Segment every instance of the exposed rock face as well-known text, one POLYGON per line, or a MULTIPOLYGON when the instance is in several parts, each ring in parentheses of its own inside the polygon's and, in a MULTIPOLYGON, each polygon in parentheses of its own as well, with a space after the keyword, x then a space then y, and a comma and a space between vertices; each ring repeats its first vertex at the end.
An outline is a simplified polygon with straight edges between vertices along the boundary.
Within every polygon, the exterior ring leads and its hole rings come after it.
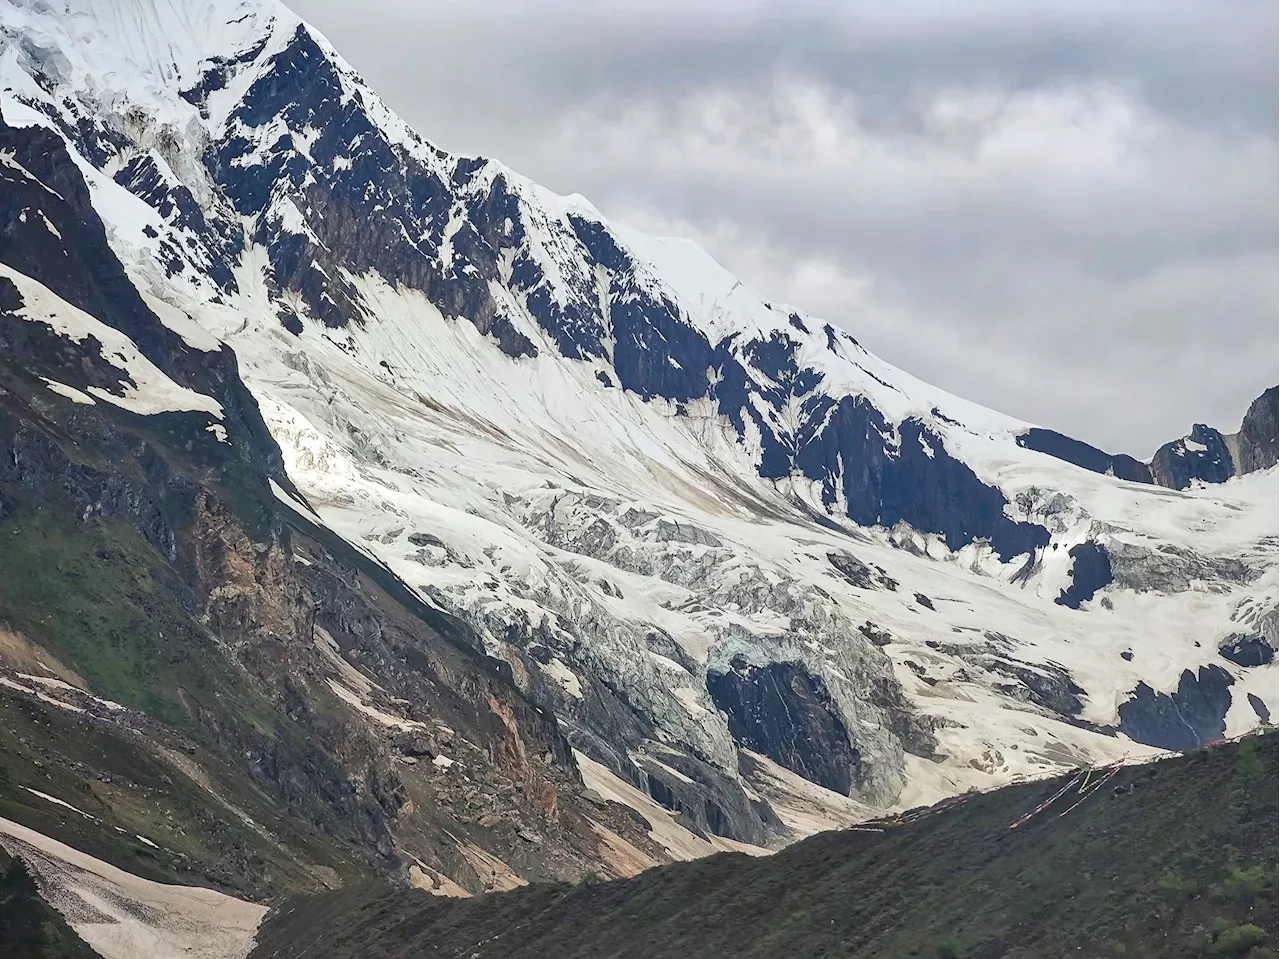
POLYGON ((820 395, 805 403, 811 418, 826 425, 819 431, 801 430, 792 462, 807 478, 822 484, 823 503, 834 504, 839 496, 847 505, 847 515, 860 525, 892 527, 903 520, 915 529, 939 534, 950 548, 956 549, 979 538, 989 539, 994 550, 1006 560, 1048 544, 1048 532, 1035 524, 1010 520, 1005 513, 1006 502, 999 491, 982 483, 969 467, 950 456, 937 435, 919 421, 909 420, 899 425, 896 436, 881 414, 862 397, 842 399, 836 403, 820 395))
POLYGON ((1054 431, 1036 427, 1029 430, 1017 437, 1018 446, 1041 452, 1097 473, 1114 475, 1118 478, 1141 483, 1153 483, 1151 471, 1148 465, 1126 454, 1112 455, 1089 445, 1054 431))
POLYGON ((1232 477, 1268 468, 1276 464, 1278 436, 1277 417, 1277 387, 1272 387, 1256 398, 1250 406, 1237 433, 1226 435, 1206 425, 1196 423, 1188 437, 1166 444, 1157 451, 1151 463, 1151 472, 1155 483, 1177 489, 1186 489, 1192 482, 1221 483, 1232 477))
POLYGON ((1080 696, 1086 691, 1073 680, 1069 671, 1059 665, 1048 663, 1032 667, 1020 662, 1012 655, 1017 649, 1016 641, 999 633, 987 632, 981 641, 963 644, 927 641, 927 648, 952 655, 962 662, 1015 682, 1003 684, 1002 689, 1009 698, 1032 704, 1072 722, 1084 710, 1080 696))
POLYGON ((1195 424, 1189 436, 1161 445, 1149 465, 1124 454, 1113 455, 1054 431, 1035 427, 1016 436, 1018 446, 1043 453, 1092 471, 1139 483, 1152 483, 1175 489, 1187 489, 1193 482, 1222 483, 1234 476, 1249 473, 1276 465, 1279 431, 1277 424, 1278 387, 1272 387, 1256 398, 1250 406, 1238 432, 1227 435, 1205 424, 1195 424))
POLYGON ((1280 388, 1272 387, 1254 400, 1244 418, 1239 432, 1227 440, 1232 447, 1237 472, 1246 473, 1268 468, 1277 464, 1279 428, 1277 424, 1280 388))
POLYGON ((1097 592, 1112 583, 1112 571, 1110 558, 1106 548, 1096 541, 1088 541, 1072 547, 1069 554, 1073 560, 1071 572, 1072 582, 1055 600, 1057 604, 1076 609, 1084 602, 1091 600, 1097 592))
POLYGON ((1168 749, 1193 749, 1205 743, 1223 738, 1225 731, 1225 715, 1231 704, 1230 687, 1234 681, 1230 674, 1219 665, 1207 665, 1194 672, 1187 670, 1182 673, 1177 690, 1172 693, 1157 693, 1144 683, 1139 684, 1131 699, 1119 707, 1120 729, 1133 740, 1168 749))
POLYGON ((1271 724, 1271 712, 1263 700, 1252 692, 1247 695, 1248 702, 1261 723, 1267 724, 1271 724))
POLYGON ((1276 651, 1266 639, 1260 636, 1253 636, 1236 633, 1225 638, 1219 646, 1219 651, 1223 657, 1240 666, 1253 667, 1266 665, 1274 660, 1276 651))
POLYGON ((709 673, 707 685, 717 708, 728 714, 730 731, 741 746, 767 756, 809 780, 848 796, 858 770, 858 755, 837 710, 832 708, 831 697, 820 677, 813 677, 798 663, 774 663, 755 668, 739 657, 727 673, 709 673))
POLYGON ((893 590, 899 585, 880 567, 872 568, 847 551, 828 553, 827 557, 831 564, 850 584, 862 589, 886 588, 893 590))
POLYGON ((1225 584, 1248 584, 1263 575, 1260 568, 1233 557, 1219 557, 1203 555, 1191 549, 1166 544, 1155 550, 1137 544, 1113 541, 1106 550, 1114 583, 1141 593, 1156 590, 1181 593, 1192 588, 1197 581, 1225 584))
POLYGON ((1156 452, 1151 464, 1151 471, 1156 484, 1176 489, 1186 489, 1194 480, 1209 483, 1223 483, 1237 472, 1227 442, 1219 431, 1203 424, 1196 424, 1188 437, 1164 445, 1156 452))

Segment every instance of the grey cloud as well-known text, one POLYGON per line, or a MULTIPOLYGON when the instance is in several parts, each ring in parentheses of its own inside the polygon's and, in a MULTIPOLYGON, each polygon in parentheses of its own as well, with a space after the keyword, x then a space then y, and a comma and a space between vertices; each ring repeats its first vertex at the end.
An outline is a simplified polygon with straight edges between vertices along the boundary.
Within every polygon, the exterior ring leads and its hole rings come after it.
POLYGON ((1261 2, 1006 3, 809 4, 800 11, 772 2, 686 5, 571 2, 428 4, 391 0, 378 5, 306 0, 295 4, 417 129, 449 150, 494 155, 559 192, 583 192, 607 214, 640 227, 692 236, 759 291, 840 323, 889 361, 956 393, 1109 447, 1143 455, 1198 420, 1233 429, 1249 399, 1276 379, 1276 9, 1261 2))

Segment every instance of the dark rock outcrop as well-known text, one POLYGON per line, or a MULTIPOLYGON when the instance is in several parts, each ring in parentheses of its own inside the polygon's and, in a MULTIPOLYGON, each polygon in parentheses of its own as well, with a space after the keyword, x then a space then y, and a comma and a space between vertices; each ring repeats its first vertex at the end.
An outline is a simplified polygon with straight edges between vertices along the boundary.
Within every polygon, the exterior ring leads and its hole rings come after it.
POLYGON ((1152 483, 1152 476, 1148 466, 1135 458, 1124 454, 1112 455, 1083 442, 1052 430, 1035 427, 1015 438, 1019 446, 1046 454, 1097 473, 1114 475, 1119 478, 1139 483, 1152 483))
POLYGON ((730 731, 740 746, 764 755, 809 780, 847 796, 857 778, 859 756, 821 678, 810 674, 801 663, 773 663, 757 668, 736 656, 728 673, 708 673, 707 687, 717 708, 728 715, 730 731))
POLYGON ((1194 425, 1189 436, 1166 444, 1157 451, 1151 463, 1151 472, 1155 483, 1175 489, 1186 489, 1194 482, 1221 483, 1232 477, 1268 468, 1277 463, 1278 436, 1277 413, 1279 388, 1273 386, 1256 398, 1247 410, 1238 433, 1224 435, 1214 428, 1201 424, 1194 425))
POLYGON ((1265 665, 1274 660, 1276 651, 1264 637, 1237 633, 1225 638, 1219 646, 1219 652, 1226 659, 1237 665, 1244 667, 1253 667, 1265 665))
POLYGON ((1091 540, 1074 546, 1068 551, 1073 561, 1071 571, 1072 583, 1054 600, 1057 604, 1078 610, 1082 604, 1092 599, 1099 590, 1104 588, 1112 582, 1112 573, 1110 557, 1105 546, 1095 541, 1091 540))
POLYGON ((1252 693, 1247 693, 1247 700, 1260 721, 1265 724, 1271 724, 1271 715, 1270 711, 1262 699, 1252 693))
POLYGON ((1195 424, 1189 436, 1166 444, 1157 451, 1151 463, 1152 476, 1157 484, 1175 489, 1186 489, 1195 481, 1220 484, 1235 475, 1236 469, 1226 439, 1218 430, 1203 424, 1195 424))
POLYGON ((1268 468, 1276 464, 1278 459, 1278 412, 1280 388, 1272 387, 1252 402, 1244 418, 1239 432, 1227 440, 1233 441, 1237 472, 1245 473, 1268 468))
POLYGON ((896 590, 898 582, 888 575, 884 569, 878 566, 871 567, 846 550, 828 552, 827 559, 843 578, 852 585, 858 588, 870 590, 880 588, 896 590))
POLYGON ((1186 669, 1181 675, 1177 689, 1172 693, 1157 692, 1144 682, 1139 684, 1129 700, 1119 706, 1120 731, 1136 741, 1165 749, 1186 750, 1223 738, 1226 729, 1225 718, 1231 704, 1231 687, 1235 682, 1226 670, 1216 665, 1207 665, 1194 672, 1186 669))
POLYGON ((892 635, 888 630, 882 629, 869 620, 858 627, 858 632, 864 636, 871 642, 877 646, 888 646, 892 641, 892 635))
POLYGON ((1049 543, 1049 531, 1038 525, 1012 520, 1004 513, 1007 502, 1000 491, 981 482, 969 467, 950 455, 939 437, 920 421, 908 420, 898 427, 897 436, 879 411, 862 396, 841 398, 838 402, 819 394, 803 404, 813 431, 797 434, 793 464, 808 478, 822 484, 824 502, 832 506, 842 492, 849 517, 861 525, 891 527, 903 521, 917 530, 939 534, 952 550, 982 539, 989 540, 993 548, 1005 561, 1049 543))
MULTIPOLYGON (((207 353, 190 347, 147 307, 109 246, 104 225, 93 207, 88 187, 58 134, 41 126, 11 128, 0 116, 0 150, 13 156, 16 166, 0 166, 0 261, 38 282, 69 303, 129 337, 142 354, 178 384, 215 399, 222 407, 230 444, 219 443, 203 426, 190 430, 189 414, 175 413, 150 418, 184 434, 175 441, 185 447, 198 446, 208 465, 219 463, 222 472, 247 471, 257 473, 260 491, 265 493, 268 476, 297 496, 254 399, 240 377, 237 359, 229 346, 207 353)), ((40 325, 18 320, 9 322, 0 354, 20 364, 28 376, 44 373, 78 389, 90 385, 93 346, 85 344, 82 350, 68 351, 66 341, 40 325)), ((8 295, 0 294, 0 317, 19 308, 21 298, 7 281, 8 295)), ((92 383, 118 392, 119 373, 108 383, 92 383)))
POLYGON ((1087 692, 1076 683, 1067 668, 1051 662, 1032 665, 1013 658, 1020 644, 1017 640, 994 631, 984 632, 982 642, 951 643, 938 640, 927 640, 926 646, 943 654, 954 657, 989 673, 1011 679, 1016 682, 995 684, 1002 693, 1012 698, 1032 703, 1070 722, 1079 723, 1077 718, 1083 710, 1082 696, 1087 692))
POLYGON ((742 789, 719 769, 686 753, 659 751, 650 746, 648 750, 637 755, 636 762, 642 772, 645 790, 660 804, 678 814, 680 821, 694 833, 705 836, 718 835, 745 842, 766 845, 786 829, 766 801, 750 800, 742 789))

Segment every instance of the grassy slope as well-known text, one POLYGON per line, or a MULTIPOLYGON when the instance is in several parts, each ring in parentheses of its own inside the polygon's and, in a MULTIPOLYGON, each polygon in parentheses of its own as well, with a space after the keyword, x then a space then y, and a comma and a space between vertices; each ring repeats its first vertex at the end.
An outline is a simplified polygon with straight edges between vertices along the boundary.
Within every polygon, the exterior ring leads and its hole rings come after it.
POLYGON ((194 730, 192 707, 210 708, 219 692, 238 685, 238 677, 182 605, 183 585, 164 557, 122 520, 94 518, 84 523, 70 521, 65 510, 19 503, 16 513, 3 527, 4 548, 0 550, 0 621, 55 653, 63 662, 71 664, 97 694, 139 710, 176 729, 194 730))
POLYGON ((227 891, 259 896, 281 888, 319 888, 315 865, 349 881, 368 876, 367 866, 352 862, 340 849, 360 842, 348 824, 331 822, 329 836, 252 785, 209 729, 250 729, 292 756, 304 757, 315 750, 305 734, 247 683, 183 603, 183 585, 168 560, 122 520, 93 518, 81 523, 72 511, 25 503, 20 490, 5 490, 18 508, 0 528, 0 626, 21 634, 76 671, 97 694, 143 712, 179 734, 113 727, 11 695, 0 695, 0 813, 153 880, 216 884, 227 891), (222 802, 156 756, 155 747, 190 753, 218 781, 222 802), (103 820, 99 824, 64 812, 34 796, 24 786, 54 795, 103 820), (103 824, 121 825, 160 844, 160 852, 103 824), (235 810, 243 811, 263 829, 251 828, 235 810))
POLYGON ((1008 826, 1064 784, 1063 780, 1009 787, 881 833, 850 832, 819 835, 764 860, 730 855, 652 870, 632 880, 576 888, 541 886, 454 904, 383 886, 369 886, 287 901, 265 923, 253 959, 422 957, 636 959, 960 956, 1020 959, 1063 956, 1130 957, 1273 956, 1276 931, 1277 743, 1274 733, 1247 742, 1123 771, 1066 817, 1057 815, 1067 804, 1057 805, 1015 831, 1008 826))

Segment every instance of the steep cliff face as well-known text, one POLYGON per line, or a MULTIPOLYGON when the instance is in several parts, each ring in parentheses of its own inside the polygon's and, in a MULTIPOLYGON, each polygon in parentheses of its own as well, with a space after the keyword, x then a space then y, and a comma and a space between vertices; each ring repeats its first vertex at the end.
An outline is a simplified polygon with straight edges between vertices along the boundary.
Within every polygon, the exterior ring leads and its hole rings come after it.
POLYGON ((1186 489, 1195 481, 1210 483, 1223 483, 1235 473, 1235 465, 1228 445, 1221 433, 1203 424, 1195 424, 1187 437, 1164 445, 1157 451, 1151 466, 1154 480, 1161 485, 1176 489, 1186 489))
POLYGON ((1252 402, 1237 433, 1224 435, 1214 428, 1196 423, 1188 436, 1164 445, 1156 453, 1150 465, 1155 483, 1175 489, 1186 489, 1195 481, 1206 483, 1222 483, 1232 477, 1270 468, 1277 463, 1277 387, 1271 387, 1252 402))
POLYGON ((557 197, 494 161, 448 154, 409 130, 320 35, 279 5, 261 0, 142 0, 120 17, 114 4, 71 0, 55 15, 44 4, 0 4, 1 177, 0 318, 15 424, 46 423, 60 449, 103 450, 98 421, 147 445, 132 453, 93 453, 108 463, 166 463, 181 497, 121 493, 111 501, 155 542, 248 682, 351 780, 345 788, 291 786, 358 830, 369 870, 407 861, 471 888, 586 866, 606 846, 613 861, 639 862, 734 842, 773 846, 822 823, 797 811, 819 794, 836 820, 1093 759, 1112 759, 1164 743, 1183 673, 1217 677, 1198 730, 1239 732, 1276 703, 1273 662, 1244 666, 1232 643, 1275 609, 1274 389, 1233 438, 1201 431, 1149 466, 950 397, 875 357, 837 326, 757 297, 695 246, 614 226, 581 197, 557 197), (434 738, 436 719, 488 757, 480 794, 446 771, 471 768, 434 738), (594 794, 626 798, 646 822, 580 813, 573 750, 594 794), (448 817, 420 835, 401 823, 405 806, 448 817), (1116 704, 1139 702, 1127 727, 1116 704))
POLYGON ((1233 450, 1233 459, 1240 474, 1266 469, 1276 465, 1278 457, 1278 413, 1280 409, 1280 388, 1272 387, 1253 401, 1245 415, 1238 433, 1227 439, 1233 450))

